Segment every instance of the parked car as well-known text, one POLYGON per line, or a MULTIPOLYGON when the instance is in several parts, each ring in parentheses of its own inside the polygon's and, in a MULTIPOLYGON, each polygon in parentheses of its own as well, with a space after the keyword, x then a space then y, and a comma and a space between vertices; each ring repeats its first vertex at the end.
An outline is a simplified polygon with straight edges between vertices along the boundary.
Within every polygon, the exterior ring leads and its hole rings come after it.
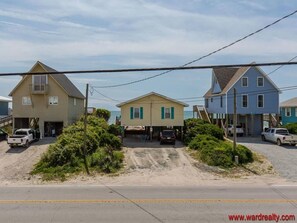
POLYGON ((8 139, 7 138, 8 134, 2 129, 0 129, 0 141, 8 139))
MULTIPOLYGON (((244 131, 241 125, 237 125, 236 128, 236 133, 238 136, 242 136, 244 135, 244 131)), ((233 125, 229 124, 228 127, 227 132, 228 130, 228 134, 229 136, 233 136, 234 131, 233 129, 233 125)))
POLYGON ((38 131, 31 129, 19 129, 15 131, 15 132, 12 136, 8 136, 7 141, 7 142, 10 146, 11 147, 18 146, 22 146, 28 148, 31 142, 32 143, 34 141, 38 141, 40 136, 40 135, 38 132, 38 131))
POLYGON ((164 143, 172 143, 174 146, 176 141, 176 137, 174 131, 175 130, 162 130, 164 131, 160 132, 160 145, 162 145, 164 143))
POLYGON ((288 130, 285 128, 268 128, 266 131, 261 133, 262 140, 265 141, 270 141, 275 143, 280 146, 280 145, 285 144, 289 144, 293 146, 295 146, 297 143, 297 135, 290 134, 288 130))

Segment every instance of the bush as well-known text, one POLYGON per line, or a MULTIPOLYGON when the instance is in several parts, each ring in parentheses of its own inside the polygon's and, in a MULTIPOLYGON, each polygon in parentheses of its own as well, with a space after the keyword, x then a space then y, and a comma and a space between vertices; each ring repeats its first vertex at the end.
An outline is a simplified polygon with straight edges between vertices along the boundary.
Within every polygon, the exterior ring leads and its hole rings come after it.
POLYGON ((89 160, 90 166, 95 168, 106 173, 113 173, 115 172, 122 167, 123 159, 124 159, 124 155, 122 151, 115 151, 110 147, 106 147, 104 148, 100 148, 94 153, 90 156, 89 160))
POLYGON ((103 133, 100 137, 99 145, 100 147, 109 146, 117 150, 120 150, 121 148, 121 140, 116 136, 112 134, 108 133, 103 133))
POLYGON ((187 131, 185 134, 185 139, 184 141, 187 146, 192 140, 195 137, 199 134, 204 135, 210 135, 218 139, 223 140, 223 130, 218 127, 218 126, 211 124, 204 124, 200 125, 197 125, 187 130, 187 131))
POLYGON ((97 109, 96 108, 95 115, 96 116, 100 118, 102 118, 106 120, 106 122, 108 121, 111 115, 110 111, 109 111, 105 109, 99 109, 101 108, 97 109))
POLYGON ((289 123, 284 126, 284 127, 288 129, 288 131, 292 134, 297 134, 297 123, 289 123))
MULTIPOLYGON (((107 121, 103 118, 99 118, 93 115, 88 115, 87 118, 87 124, 94 127, 99 127, 105 130, 108 130, 108 126, 109 128, 107 121)), ((77 124, 82 124, 83 126, 84 122, 84 118, 86 117, 82 116, 77 124)))
POLYGON ((111 124, 108 128, 108 132, 111 134, 118 136, 122 134, 122 130, 121 126, 113 124, 111 124))
POLYGON ((221 147, 218 147, 210 149, 211 148, 205 148, 201 150, 200 155, 200 159, 207 164, 213 166, 218 166, 226 168, 232 167, 234 165, 232 159, 232 150, 230 147, 226 147, 225 146, 221 147))
POLYGON ((242 164, 252 162, 254 161, 252 152, 251 151, 251 150, 246 147, 242 145, 237 145, 235 152, 235 156, 236 154, 239 158, 239 163, 242 164))
POLYGON ((212 136, 208 135, 197 135, 189 144, 189 148, 195 150, 201 150, 206 147, 209 147, 213 148, 217 146, 218 146, 220 141, 216 138, 212 136))

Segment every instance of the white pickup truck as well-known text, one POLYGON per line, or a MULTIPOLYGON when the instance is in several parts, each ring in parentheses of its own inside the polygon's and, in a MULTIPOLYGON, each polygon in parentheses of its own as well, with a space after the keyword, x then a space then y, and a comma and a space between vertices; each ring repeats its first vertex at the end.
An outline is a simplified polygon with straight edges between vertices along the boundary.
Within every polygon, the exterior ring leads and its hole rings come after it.
POLYGON ((7 142, 10 146, 11 147, 18 146, 22 146, 28 148, 31 142, 32 142, 39 139, 38 135, 36 131, 32 129, 19 129, 15 131, 15 132, 12 136, 8 136, 7 141, 7 142))
POLYGON ((262 140, 265 141, 270 141, 275 143, 280 146, 280 145, 285 144, 289 144, 293 146, 295 146, 297 143, 297 135, 294 135, 290 134, 286 128, 268 128, 266 131, 261 133, 262 140))

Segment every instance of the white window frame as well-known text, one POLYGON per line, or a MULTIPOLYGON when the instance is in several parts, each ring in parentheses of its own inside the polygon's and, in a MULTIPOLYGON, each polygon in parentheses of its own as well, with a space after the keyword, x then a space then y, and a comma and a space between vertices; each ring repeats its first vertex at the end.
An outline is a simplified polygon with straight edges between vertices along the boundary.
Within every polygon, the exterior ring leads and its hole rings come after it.
POLYGON ((133 118, 136 119, 140 119, 140 109, 141 108, 137 107, 133 109, 133 118), (137 114, 138 114, 138 116, 134 115, 137 114), (136 112, 137 111, 139 112, 136 112))
POLYGON ((77 105, 77 101, 75 97, 73 101, 74 105, 75 107, 77 105))
POLYGON ((291 117, 292 115, 291 107, 286 107, 285 110, 285 116, 287 117, 291 117), (286 114, 290 113, 289 114, 289 115, 286 114))
POLYGON ((241 80, 241 87, 249 87, 248 86, 248 77, 242 77, 241 80), (243 84, 243 80, 246 79, 247 85, 245 86, 243 84))
POLYGON ((28 106, 26 105, 32 105, 32 102, 30 97, 28 96, 23 96, 22 99, 22 105, 28 106))
POLYGON ((248 94, 242 94, 241 97, 242 95, 241 100, 241 104, 242 108, 248 108, 248 104, 249 100, 248 98, 248 94), (246 103, 247 101, 246 106, 243 106, 243 97, 246 96, 246 103))
POLYGON ((171 119, 171 108, 169 107, 165 107, 164 110, 164 119, 171 119), (168 111, 170 112, 167 112, 168 111))
POLYGON ((257 77, 257 87, 265 87, 264 86, 264 81, 264 77, 257 77), (261 86, 259 84, 259 79, 262 79, 263 80, 262 84, 263 82, 263 85, 261 86))
POLYGON ((257 97, 257 108, 264 108, 264 98, 264 94, 258 94, 257 97), (259 107, 259 96, 262 96, 263 98, 262 102, 263 101, 262 103, 263 105, 262 107, 259 107))
POLYGON ((48 100, 49 105, 58 105, 59 99, 58 101, 58 96, 50 96, 49 95, 48 100))

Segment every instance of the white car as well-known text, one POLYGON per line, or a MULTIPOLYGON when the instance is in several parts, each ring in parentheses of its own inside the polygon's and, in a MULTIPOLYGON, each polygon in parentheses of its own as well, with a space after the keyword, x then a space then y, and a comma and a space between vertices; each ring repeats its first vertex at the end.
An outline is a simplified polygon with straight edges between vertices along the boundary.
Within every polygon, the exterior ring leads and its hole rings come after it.
POLYGON ((266 131, 261 133, 262 140, 265 141, 270 141, 275 143, 280 146, 280 145, 285 144, 289 144, 293 146, 295 146, 297 143, 297 135, 290 134, 286 128, 268 128, 266 131))
MULTIPOLYGON (((242 136, 244 135, 244 131, 241 125, 237 125, 236 128, 236 133, 238 136, 242 136)), ((229 124, 228 127, 228 134, 229 136, 233 136, 234 131, 233 129, 233 125, 229 124)))

